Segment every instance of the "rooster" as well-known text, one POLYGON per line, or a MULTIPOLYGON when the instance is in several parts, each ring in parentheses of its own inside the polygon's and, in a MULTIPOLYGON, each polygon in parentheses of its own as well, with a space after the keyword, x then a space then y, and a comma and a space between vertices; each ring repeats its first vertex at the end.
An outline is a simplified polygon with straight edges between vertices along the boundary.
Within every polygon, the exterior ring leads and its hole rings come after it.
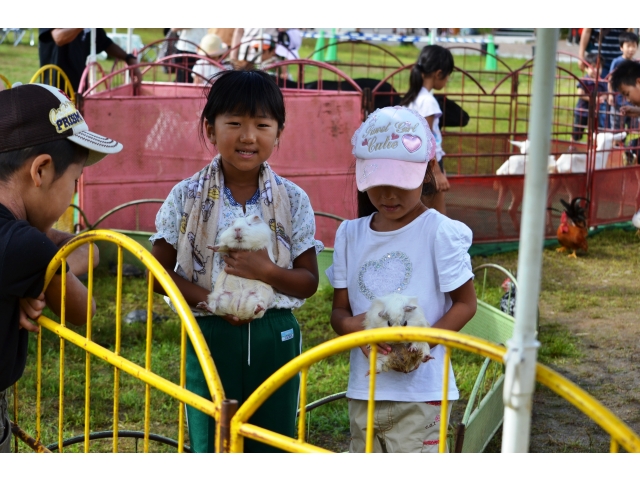
POLYGON ((580 201, 584 200, 589 203, 588 199, 581 197, 577 197, 572 200, 570 204, 561 199, 560 201, 565 208, 561 215, 560 224, 557 230, 557 238, 561 246, 556 251, 563 252, 568 249, 573 251, 569 256, 577 259, 576 252, 579 249, 586 251, 588 250, 587 239, 588 233, 586 221, 585 209, 579 205, 580 201))

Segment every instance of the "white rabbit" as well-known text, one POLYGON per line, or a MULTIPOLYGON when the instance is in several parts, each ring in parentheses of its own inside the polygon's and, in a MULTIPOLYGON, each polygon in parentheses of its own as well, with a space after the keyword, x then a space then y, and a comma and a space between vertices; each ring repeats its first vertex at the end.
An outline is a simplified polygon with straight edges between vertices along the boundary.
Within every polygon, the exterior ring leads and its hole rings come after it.
MULTIPOLYGON (((208 296, 206 305, 203 301, 198 307, 220 316, 231 314, 242 320, 262 318, 272 302, 275 295, 273 288, 262 281, 244 278, 229 274, 222 270, 217 277, 213 290, 208 296)), ((270 259, 274 261, 272 250, 272 232, 268 225, 257 215, 237 219, 220 235, 220 243, 216 247, 218 252, 225 253, 230 249, 255 251, 266 248, 270 259)))
MULTIPOLYGON (((374 299, 363 323, 364 329, 383 328, 399 326, 405 326, 428 327, 429 325, 419 304, 417 297, 410 297, 395 293, 374 299)), ((411 356, 404 355, 402 360, 417 364, 418 366, 424 357, 429 356, 430 350, 428 343, 414 342, 408 347, 408 351, 416 354, 411 356)), ((393 352, 388 355, 377 354, 376 373, 389 370, 389 362, 395 362, 393 352)), ((409 365, 405 372, 413 370, 414 365, 409 365)))

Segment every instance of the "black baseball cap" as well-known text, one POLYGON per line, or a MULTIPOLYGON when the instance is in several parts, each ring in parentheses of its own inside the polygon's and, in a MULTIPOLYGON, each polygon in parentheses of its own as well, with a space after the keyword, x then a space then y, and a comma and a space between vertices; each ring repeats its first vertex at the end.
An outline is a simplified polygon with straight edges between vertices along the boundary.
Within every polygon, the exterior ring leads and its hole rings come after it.
POLYGON ((30 147, 57 140, 69 140, 88 149, 89 153, 85 166, 95 164, 107 155, 120 152, 123 147, 119 142, 89 131, 87 124, 72 102, 62 90, 52 86, 40 84, 15 85, 10 89, 0 92, 0 153, 30 147))

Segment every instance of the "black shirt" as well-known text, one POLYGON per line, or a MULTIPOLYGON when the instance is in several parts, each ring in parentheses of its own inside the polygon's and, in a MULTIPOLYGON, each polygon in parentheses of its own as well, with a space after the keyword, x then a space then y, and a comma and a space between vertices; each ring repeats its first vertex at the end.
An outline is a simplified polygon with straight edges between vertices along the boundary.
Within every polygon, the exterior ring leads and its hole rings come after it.
MULTIPOLYGON (((61 68, 67 75, 75 92, 78 90, 81 77, 86 65, 87 58, 90 54, 91 40, 90 29, 85 29, 73 40, 68 44, 58 47, 53 39, 51 34, 52 28, 41 28, 39 31, 39 51, 40 65, 54 64, 61 68)), ((105 30, 97 27, 96 32, 96 53, 100 53, 110 46, 113 42, 106 34, 105 30)))
POLYGON ((19 328, 19 298, 39 296, 43 289, 46 269, 58 250, 55 244, 44 234, 24 220, 17 220, 14 216, 4 205, 0 204, 0 392, 9 387, 22 376, 26 363, 28 340, 28 331, 19 328))

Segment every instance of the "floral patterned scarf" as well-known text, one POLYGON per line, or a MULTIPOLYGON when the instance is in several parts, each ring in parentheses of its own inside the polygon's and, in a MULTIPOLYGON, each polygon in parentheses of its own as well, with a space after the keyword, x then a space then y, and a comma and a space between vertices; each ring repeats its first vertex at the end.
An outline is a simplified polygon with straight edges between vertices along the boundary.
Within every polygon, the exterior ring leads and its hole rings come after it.
MULTIPOLYGON (((217 155, 208 166, 191 177, 181 220, 177 245, 177 261, 192 282, 212 292, 212 272, 214 255, 207 255, 207 245, 213 246, 215 242, 224 186, 224 180, 220 162, 220 155, 217 155)), ((274 174, 266 161, 261 165, 259 176, 260 203, 263 220, 269 224, 273 233, 273 254, 277 265, 283 268, 290 268, 292 226, 290 202, 285 186, 274 174)))

